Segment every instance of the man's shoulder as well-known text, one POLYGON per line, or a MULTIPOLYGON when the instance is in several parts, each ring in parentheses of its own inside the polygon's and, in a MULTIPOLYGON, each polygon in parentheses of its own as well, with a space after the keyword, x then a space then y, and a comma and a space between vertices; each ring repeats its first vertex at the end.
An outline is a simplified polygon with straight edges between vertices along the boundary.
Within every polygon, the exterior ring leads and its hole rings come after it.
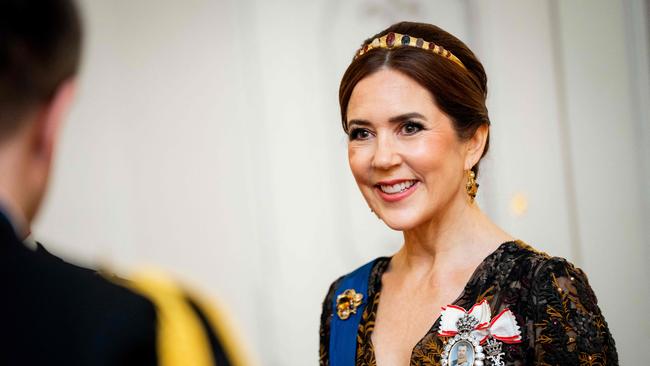
POLYGON ((116 313, 125 312, 128 317, 145 318, 154 323, 155 313, 153 305, 148 299, 122 285, 118 279, 99 271, 71 263, 51 253, 40 244, 35 251, 23 247, 15 249, 10 259, 2 260, 9 270, 0 279, 0 287, 13 295, 14 303, 26 305, 40 314, 65 311, 76 314, 79 320, 92 321, 96 318, 104 319, 116 313))
POLYGON ((35 262, 42 274, 40 281, 42 286, 48 287, 54 290, 64 292, 70 297, 86 306, 98 306, 107 310, 127 310, 127 309, 153 312, 153 306, 149 300, 143 296, 132 291, 124 285, 124 280, 107 271, 93 269, 71 263, 51 253, 39 244, 36 254, 35 262))
POLYGON ((22 363, 27 365, 40 364, 83 364, 114 365, 151 364, 155 357, 156 314, 154 306, 148 299, 109 279, 97 271, 70 263, 48 252, 40 246, 35 252, 17 243, 5 258, 0 258, 0 264, 4 265, 0 279, 0 290, 12 300, 0 302, 0 317, 4 328, 0 335, 1 341, 12 346, 13 351, 5 354, 0 353, 0 360, 13 365, 12 360, 29 355, 22 363), (47 353, 49 360, 40 359, 47 353), (31 352, 36 347, 43 352, 31 352))

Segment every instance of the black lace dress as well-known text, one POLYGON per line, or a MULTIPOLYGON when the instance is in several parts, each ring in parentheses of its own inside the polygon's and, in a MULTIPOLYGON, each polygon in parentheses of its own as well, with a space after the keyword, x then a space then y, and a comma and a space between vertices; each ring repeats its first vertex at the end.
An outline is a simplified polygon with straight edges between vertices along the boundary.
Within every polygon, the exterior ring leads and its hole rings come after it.
MULTIPOLYGON (((535 250, 521 241, 504 243, 478 266, 455 305, 468 309, 484 299, 488 301, 493 317, 507 307, 513 312, 520 327, 522 343, 503 345, 503 360, 505 365, 619 365, 614 341, 585 274, 564 259, 550 256, 535 250)), ((379 303, 381 288, 381 277, 388 267, 391 258, 379 258, 374 265, 369 280, 368 298, 372 299, 363 312, 357 335, 356 365, 376 366, 371 336, 379 303)), ((440 318, 412 350, 410 365, 439 365, 447 337, 438 336, 440 318)), ((340 278, 332 284, 323 304, 320 332, 320 366, 327 366, 329 357, 329 326, 333 313, 333 297, 340 278)))

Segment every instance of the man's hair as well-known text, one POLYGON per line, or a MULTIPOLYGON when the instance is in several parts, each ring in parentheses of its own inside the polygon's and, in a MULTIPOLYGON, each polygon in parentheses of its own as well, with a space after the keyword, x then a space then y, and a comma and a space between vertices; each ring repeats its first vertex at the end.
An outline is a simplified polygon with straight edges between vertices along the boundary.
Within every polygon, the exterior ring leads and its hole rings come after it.
POLYGON ((0 4, 0 144, 15 131, 25 119, 26 114, 38 106, 49 101, 63 82, 76 74, 79 64, 81 44, 81 27, 79 15, 73 0, 3 0, 0 4))

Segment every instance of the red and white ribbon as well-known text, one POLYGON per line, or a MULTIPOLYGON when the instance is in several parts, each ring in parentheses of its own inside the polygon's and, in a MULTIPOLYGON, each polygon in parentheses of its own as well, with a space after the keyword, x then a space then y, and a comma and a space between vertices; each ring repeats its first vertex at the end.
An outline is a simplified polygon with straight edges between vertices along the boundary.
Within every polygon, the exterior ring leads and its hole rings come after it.
POLYGON ((439 334, 442 336, 455 336, 458 332, 456 322, 466 314, 468 314, 478 319, 478 323, 470 333, 476 339, 480 340, 481 344, 485 342, 490 336, 505 343, 521 343, 521 333, 514 314, 507 308, 491 319, 491 311, 489 305, 485 299, 480 303, 476 304, 468 311, 461 307, 454 305, 449 305, 442 308, 439 334))

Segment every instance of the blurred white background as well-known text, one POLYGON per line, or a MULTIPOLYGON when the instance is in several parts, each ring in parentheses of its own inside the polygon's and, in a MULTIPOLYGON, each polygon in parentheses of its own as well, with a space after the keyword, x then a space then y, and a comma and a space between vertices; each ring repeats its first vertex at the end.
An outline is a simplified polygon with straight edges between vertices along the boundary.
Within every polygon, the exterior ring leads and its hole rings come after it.
POLYGON ((368 210, 347 167, 346 140, 340 126, 337 96, 339 80, 361 41, 400 19, 435 23, 466 41, 484 63, 489 77, 492 147, 482 169, 479 203, 502 227, 543 251, 568 258, 586 270, 617 343, 621 364, 642 364, 648 361, 644 344, 650 344, 648 264, 650 260, 650 177, 649 2, 645 0, 522 1, 436 0, 271 0, 84 0, 83 5, 87 38, 78 100, 63 135, 51 192, 35 229, 36 237, 57 253, 89 265, 108 265, 125 273, 149 263, 168 269, 183 281, 227 303, 261 365, 314 365, 318 359, 318 330, 321 302, 331 281, 376 256, 392 254, 401 245, 401 236, 382 225, 368 210))

